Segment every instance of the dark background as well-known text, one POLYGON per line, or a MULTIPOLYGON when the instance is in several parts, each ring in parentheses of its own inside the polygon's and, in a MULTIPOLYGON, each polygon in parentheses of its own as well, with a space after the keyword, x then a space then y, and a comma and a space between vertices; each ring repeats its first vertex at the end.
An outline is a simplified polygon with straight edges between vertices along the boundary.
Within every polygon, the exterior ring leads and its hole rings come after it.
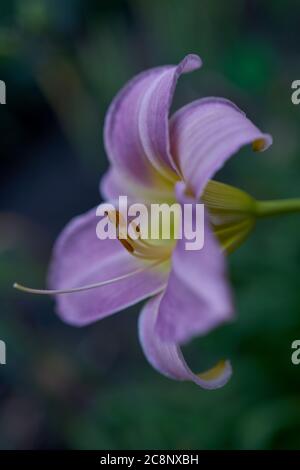
POLYGON ((299 242, 300 214, 260 222, 251 237, 229 260, 238 314, 235 323, 219 329, 188 347, 186 353, 195 369, 203 369, 224 355, 232 360, 234 372, 231 382, 223 389, 211 392, 198 389, 194 384, 174 382, 157 374, 144 359, 137 340, 136 323, 140 305, 83 329, 68 327, 55 316, 53 300, 19 293, 11 288, 15 280, 41 288, 44 284, 52 245, 63 226, 74 216, 99 203, 98 182, 107 166, 102 137, 103 120, 109 103, 126 80, 145 68, 180 61, 186 53, 197 53, 203 58, 204 66, 200 71, 182 78, 177 90, 175 107, 201 96, 225 96, 238 104, 260 128, 273 134, 275 144, 266 154, 252 154, 248 148, 227 165, 220 178, 247 190, 257 198, 300 197, 300 145, 299 138, 300 108, 291 104, 291 82, 300 78, 299 20, 300 4, 296 1, 131 0, 126 1, 46 0, 0 0, 0 78, 7 84, 7 104, 0 106, 1 159, 0 212, 0 338, 7 342, 7 366, 0 366, 0 449, 136 449, 140 448, 173 449, 257 449, 300 448, 300 368, 291 364, 291 342, 300 337, 299 242))

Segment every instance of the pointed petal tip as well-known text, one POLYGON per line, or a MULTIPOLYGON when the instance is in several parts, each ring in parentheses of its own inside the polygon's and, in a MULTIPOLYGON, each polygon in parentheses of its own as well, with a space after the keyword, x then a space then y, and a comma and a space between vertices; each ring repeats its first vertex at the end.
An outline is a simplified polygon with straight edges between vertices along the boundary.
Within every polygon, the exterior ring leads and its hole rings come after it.
POLYGON ((252 148, 254 152, 263 152, 267 150, 272 144, 273 143, 273 139, 271 135, 269 134, 262 134, 262 136, 252 142, 252 148))
POLYGON ((200 197, 208 181, 222 168, 225 163, 243 147, 251 144, 254 151, 265 151, 272 143, 272 137, 268 134, 262 133, 235 104, 223 98, 211 97, 197 100, 178 110, 171 118, 170 132, 171 152, 184 179, 195 195, 200 197))
POLYGON ((231 377, 233 372, 232 367, 230 361, 226 360, 221 360, 213 367, 205 372, 197 374, 196 378, 198 377, 202 381, 198 384, 203 388, 209 390, 215 390, 221 388, 227 384, 231 377))
POLYGON ((160 373, 171 379, 181 381, 189 381, 194 383, 204 389, 211 390, 223 387, 228 381, 232 374, 232 370, 230 362, 226 360, 219 361, 216 365, 207 371, 199 374, 193 373, 186 362, 180 348, 176 342, 168 342, 162 341, 155 331, 155 326, 157 318, 159 305, 162 295, 160 295, 147 302, 143 309, 139 318, 139 336, 141 345, 145 355, 151 365, 160 373))
POLYGON ((182 72, 187 73, 200 68, 203 64, 203 62, 201 58, 196 54, 191 53, 186 55, 182 61, 180 62, 179 67, 181 66, 182 68, 182 72))

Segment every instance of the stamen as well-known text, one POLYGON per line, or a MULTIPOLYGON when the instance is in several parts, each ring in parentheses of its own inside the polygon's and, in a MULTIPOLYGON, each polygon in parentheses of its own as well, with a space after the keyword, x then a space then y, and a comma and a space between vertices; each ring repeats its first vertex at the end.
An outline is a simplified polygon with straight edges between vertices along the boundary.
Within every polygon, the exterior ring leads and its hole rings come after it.
POLYGON ((59 290, 51 290, 35 289, 16 283, 13 284, 13 288, 24 292, 29 293, 40 295, 56 295, 73 293, 86 291, 112 284, 125 279, 132 277, 132 276, 146 271, 159 265, 163 263, 167 259, 161 259, 144 267, 139 268, 131 272, 109 280, 103 281, 96 283, 78 287, 74 288, 59 290))
POLYGON ((120 212, 116 210, 117 211, 106 211, 105 214, 109 219, 112 224, 114 224, 117 230, 117 235, 118 239, 124 248, 131 254, 136 257, 140 259, 147 260, 158 260, 170 256, 172 251, 172 247, 160 246, 154 245, 145 240, 141 238, 140 232, 140 226, 133 223, 131 223, 135 231, 139 235, 137 239, 131 238, 128 232, 126 223, 123 216, 120 212))

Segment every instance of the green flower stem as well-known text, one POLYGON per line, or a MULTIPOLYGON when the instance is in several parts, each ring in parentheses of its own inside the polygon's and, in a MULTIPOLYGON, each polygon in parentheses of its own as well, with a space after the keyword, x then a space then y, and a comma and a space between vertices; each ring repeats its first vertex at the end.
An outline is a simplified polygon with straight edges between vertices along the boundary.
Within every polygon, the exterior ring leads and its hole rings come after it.
POLYGON ((277 200, 265 201, 256 201, 255 212, 257 217, 265 217, 284 214, 300 212, 300 198, 294 199, 277 200))

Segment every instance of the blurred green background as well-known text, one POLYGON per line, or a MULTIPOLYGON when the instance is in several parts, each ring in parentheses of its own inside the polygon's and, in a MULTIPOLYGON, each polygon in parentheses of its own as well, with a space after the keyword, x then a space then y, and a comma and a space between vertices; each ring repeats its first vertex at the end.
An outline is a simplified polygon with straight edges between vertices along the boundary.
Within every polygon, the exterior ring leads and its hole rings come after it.
POLYGON ((189 383, 174 382, 157 374, 145 360, 138 343, 136 326, 140 305, 83 329, 68 327, 56 317, 52 299, 22 295, 11 288, 15 280, 38 287, 43 286, 53 242, 62 228, 74 216, 99 203, 98 182, 107 166, 102 137, 103 120, 109 103, 124 82, 143 69, 167 63, 177 63, 186 53, 193 52, 203 57, 204 65, 200 71, 182 78, 176 92, 175 107, 201 96, 225 96, 238 104, 261 129, 274 135, 274 146, 264 154, 253 154, 248 148, 227 164, 219 178, 247 190, 256 197, 264 199, 300 196, 300 108, 291 103, 291 82, 300 78, 299 22, 300 4, 291 0, 266 1, 160 0, 89 1, 85 0, 0 0, 0 78, 7 84, 7 104, 0 107, 1 154, 0 217, 0 338, 7 342, 7 366, 0 366, 0 449, 267 449, 300 448, 300 368, 291 364, 291 342, 300 338, 299 242, 300 214, 259 222, 251 238, 229 259, 231 276, 236 296, 236 321, 187 346, 186 353, 195 370, 205 368, 221 357, 231 358, 234 369, 233 378, 224 389, 208 393, 189 383))

